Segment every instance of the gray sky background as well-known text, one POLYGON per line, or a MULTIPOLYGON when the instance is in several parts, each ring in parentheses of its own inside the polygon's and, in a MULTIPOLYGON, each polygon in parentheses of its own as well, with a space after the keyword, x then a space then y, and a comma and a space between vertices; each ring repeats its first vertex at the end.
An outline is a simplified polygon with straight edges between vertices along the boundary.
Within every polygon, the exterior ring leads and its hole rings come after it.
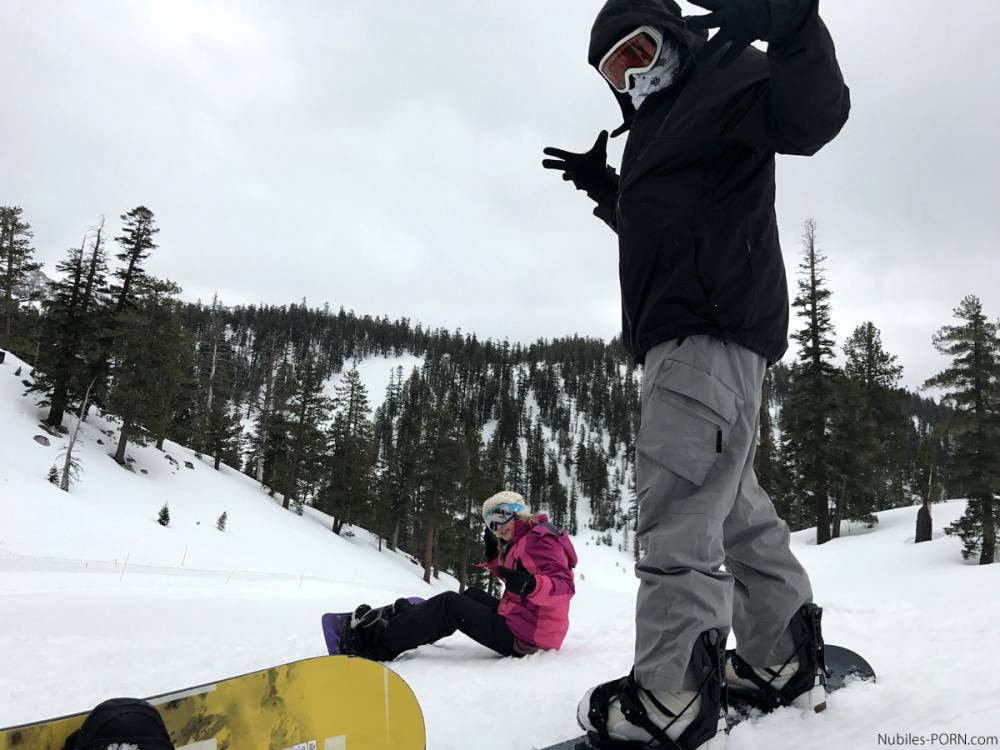
MULTIPOLYGON (((0 108, 0 204, 20 204, 34 229, 37 254, 49 270, 103 213, 117 234, 118 215, 141 203, 154 210, 161 230, 149 270, 181 284, 185 298, 209 300, 216 290, 225 304, 310 302, 501 338, 526 341, 575 333, 608 338, 618 332, 619 316, 615 235, 590 215, 590 200, 540 165, 544 145, 587 150, 599 130, 619 124, 618 110, 606 85, 585 61, 590 28, 601 0, 383 2, 127 0, 0 0, 0 66, 5 72, 0 108)), ((950 5, 926 0, 824 0, 820 9, 834 36, 853 100, 852 118, 839 138, 812 159, 778 157, 778 213, 793 295, 804 219, 816 217, 827 265, 839 345, 865 319, 876 322, 888 350, 899 356, 907 386, 916 387, 947 364, 930 342, 966 293, 979 294, 990 317, 1000 316, 1000 127, 1000 72, 996 49, 1000 2, 975 0, 950 5)), ((612 161, 619 159, 623 137, 612 146, 612 161)))

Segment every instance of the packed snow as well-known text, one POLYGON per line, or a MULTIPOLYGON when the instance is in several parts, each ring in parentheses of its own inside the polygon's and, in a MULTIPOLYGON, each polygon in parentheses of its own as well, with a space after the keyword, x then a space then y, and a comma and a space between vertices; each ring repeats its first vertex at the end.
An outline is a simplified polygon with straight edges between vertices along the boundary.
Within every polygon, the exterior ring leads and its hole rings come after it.
MULTIPOLYGON (((21 394, 28 367, 9 355, 0 368, 0 670, 0 727, 87 709, 107 697, 150 695, 325 653, 319 622, 322 612, 350 609, 362 601, 380 605, 403 595, 429 596, 458 586, 451 577, 423 584, 421 568, 406 554, 378 550, 376 538, 357 528, 351 537, 334 536, 320 514, 287 512, 252 480, 225 466, 218 472, 186 448, 167 442, 164 451, 130 445, 131 472, 114 464, 115 422, 93 415, 81 430, 83 478, 67 495, 45 480, 66 440, 38 428, 43 412, 21 394), (170 526, 156 523, 162 504, 169 504, 170 526), (215 521, 226 511, 226 531, 218 531, 215 521), (52 442, 48 448, 32 439, 38 434, 52 442)), ((817 548, 809 531, 794 535, 795 550, 811 573, 817 601, 823 605, 825 638, 863 653, 879 673, 878 684, 856 683, 832 696, 827 712, 816 715, 789 709, 740 725, 729 738, 732 750, 786 750, 880 747, 904 737, 932 739, 932 735, 1000 736, 1000 565, 981 567, 962 562, 959 542, 941 531, 965 508, 961 500, 934 506, 935 539, 914 545, 915 507, 883 512, 879 524, 817 548)), ((413 688, 424 710, 430 750, 540 747, 576 735, 575 706, 587 686, 625 674, 631 666, 635 583, 630 553, 596 543, 597 534, 585 532, 573 539, 580 557, 569 633, 561 651, 503 660, 459 634, 402 656, 392 666, 413 688)), ((392 360, 375 368, 387 376, 392 360)))

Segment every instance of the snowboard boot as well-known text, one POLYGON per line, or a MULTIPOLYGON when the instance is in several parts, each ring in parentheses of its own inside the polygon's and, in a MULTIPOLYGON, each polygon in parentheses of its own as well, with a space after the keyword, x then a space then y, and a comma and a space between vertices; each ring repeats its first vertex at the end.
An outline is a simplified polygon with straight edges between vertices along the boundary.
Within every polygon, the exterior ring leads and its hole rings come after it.
POLYGON ((602 750, 653 748, 668 750, 724 750, 728 732, 722 677, 724 640, 718 631, 712 630, 703 634, 695 644, 691 665, 696 674, 701 675, 700 688, 695 691, 667 692, 646 690, 638 684, 633 673, 623 678, 597 686, 586 693, 578 706, 577 719, 593 746, 602 750))
POLYGON ((416 606, 411 602, 409 598, 401 597, 393 603, 389 617, 390 619, 416 606))
POLYGON ((93 709, 79 730, 68 737, 63 750, 105 750, 136 747, 145 750, 175 750, 161 717, 154 707, 144 700, 119 698, 105 701, 93 709))
POLYGON ((341 636, 341 654, 357 656, 378 661, 375 645, 378 627, 383 624, 381 620, 382 612, 366 604, 361 604, 355 610, 348 625, 341 636))
POLYGON ((822 609, 813 603, 807 603, 798 610, 789 623, 789 629, 794 645, 794 652, 782 663, 765 667, 753 667, 733 651, 726 653, 725 676, 730 704, 738 708, 755 708, 767 712, 782 706, 795 706, 820 712, 826 709, 826 677, 821 626, 822 609))

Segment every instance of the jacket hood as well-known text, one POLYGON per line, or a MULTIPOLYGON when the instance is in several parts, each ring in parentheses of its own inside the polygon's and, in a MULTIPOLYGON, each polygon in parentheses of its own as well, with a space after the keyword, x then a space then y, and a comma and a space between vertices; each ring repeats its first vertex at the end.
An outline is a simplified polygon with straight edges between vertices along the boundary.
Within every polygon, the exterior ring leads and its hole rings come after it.
POLYGON ((570 568, 575 568, 578 561, 577 555, 567 532, 559 529, 550 523, 547 515, 543 513, 537 515, 537 524, 532 524, 519 520, 515 521, 514 530, 511 541, 504 547, 512 545, 525 535, 531 533, 542 536, 549 535, 557 537, 566 554, 568 563, 570 568))
MULTIPOLYGON (((707 41, 707 32, 692 32, 687 29, 680 8, 674 0, 607 0, 599 12, 592 28, 588 57, 589 63, 597 70, 602 58, 612 46, 628 33, 643 25, 652 26, 663 33, 665 42, 669 40, 677 46, 682 58, 682 70, 689 65, 694 52, 707 41)), ((602 76, 621 107, 624 122, 611 136, 619 135, 629 129, 636 112, 628 93, 618 93, 602 76)))

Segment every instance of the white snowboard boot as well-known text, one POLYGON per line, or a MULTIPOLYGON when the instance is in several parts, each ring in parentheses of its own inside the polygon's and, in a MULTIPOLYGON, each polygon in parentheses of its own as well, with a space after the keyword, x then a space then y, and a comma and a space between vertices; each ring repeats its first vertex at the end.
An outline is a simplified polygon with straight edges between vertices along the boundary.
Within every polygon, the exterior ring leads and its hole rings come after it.
POLYGON ((734 654, 727 656, 725 676, 730 699, 735 704, 746 702, 765 711, 783 705, 789 705, 821 712, 826 709, 826 697, 825 682, 819 671, 814 671, 812 682, 800 693, 783 695, 792 679, 799 675, 800 664, 797 658, 787 663, 763 668, 752 667, 734 654), (771 690, 777 699, 763 698, 771 690))
POLYGON ((633 681, 631 686, 624 686, 620 690, 632 692, 631 697, 626 693, 624 700, 620 694, 608 700, 606 727, 608 740, 603 742, 594 738, 601 733, 590 715, 592 697, 602 686, 590 689, 578 705, 578 723, 591 737, 591 742, 600 747, 614 748, 618 743, 637 743, 654 748, 671 746, 663 742, 664 736, 686 750, 725 750, 727 736, 727 721, 721 709, 715 711, 715 716, 702 716, 702 699, 697 691, 668 692, 648 691, 637 686, 633 681), (686 737, 684 732, 693 727, 686 737))
POLYGON ((762 667, 752 666, 734 652, 726 652, 725 677, 729 703, 738 710, 750 707, 766 712, 782 706, 795 706, 819 712, 826 709, 826 681, 821 624, 822 609, 812 603, 807 603, 798 610, 789 623, 789 632, 794 644, 793 654, 783 663, 762 667))
POLYGON ((673 692, 648 690, 639 685, 633 673, 623 678, 599 685, 586 692, 578 706, 577 717, 579 725, 587 732, 590 743, 601 750, 617 748, 663 748, 671 750, 725 750, 728 728, 722 687, 724 637, 714 629, 701 634, 694 647, 689 668, 699 682, 698 690, 673 692))

